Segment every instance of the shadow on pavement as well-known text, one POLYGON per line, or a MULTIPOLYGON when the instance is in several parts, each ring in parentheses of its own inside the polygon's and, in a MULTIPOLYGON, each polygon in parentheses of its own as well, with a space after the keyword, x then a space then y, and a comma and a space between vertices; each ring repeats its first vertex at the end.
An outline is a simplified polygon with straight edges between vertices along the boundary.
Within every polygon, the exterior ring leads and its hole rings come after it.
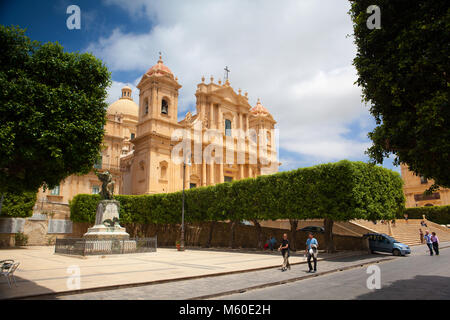
POLYGON ((358 296, 356 299, 361 300, 402 300, 406 299, 413 300, 450 300, 450 277, 434 276, 427 276, 417 275, 414 279, 398 280, 389 285, 373 291, 369 293, 358 296))
POLYGON ((0 300, 15 299, 20 299, 24 296, 34 294, 39 294, 43 293, 48 294, 53 294, 54 291, 46 287, 41 286, 32 281, 22 278, 16 275, 15 275, 17 286, 13 282, 10 289, 8 286, 7 281, 4 276, 0 278, 0 300))

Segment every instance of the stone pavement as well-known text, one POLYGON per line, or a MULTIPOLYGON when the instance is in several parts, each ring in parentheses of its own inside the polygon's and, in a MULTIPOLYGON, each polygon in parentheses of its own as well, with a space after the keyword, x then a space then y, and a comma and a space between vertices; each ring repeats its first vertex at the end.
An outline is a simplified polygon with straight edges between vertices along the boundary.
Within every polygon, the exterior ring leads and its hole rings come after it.
MULTIPOLYGON (((5 279, 0 279, 0 299, 21 298, 45 294, 65 293, 72 294, 99 288, 99 290, 114 289, 131 286, 210 276, 255 270, 266 268, 276 268, 269 271, 274 273, 282 261, 281 255, 277 253, 258 252, 245 253, 241 251, 229 252, 221 250, 187 250, 183 252, 177 252, 176 249, 160 248, 155 253, 131 254, 101 257, 97 256, 85 258, 59 255, 53 254, 54 246, 47 247, 29 247, 18 249, 8 249, 0 250, 0 260, 13 259, 21 263, 16 273, 17 287, 8 288, 5 279), (68 280, 74 267, 80 269, 80 292, 67 286, 68 280)), ((335 257, 352 256, 366 254, 359 252, 343 252, 336 255, 321 254, 320 259, 335 257)), ((293 255, 290 259, 291 263, 304 263, 303 255, 293 255)))
POLYGON ((414 245, 412 254, 407 257, 400 257, 385 263, 378 264, 380 271, 380 289, 367 289, 367 279, 372 274, 367 274, 367 267, 363 267, 307 279, 296 282, 291 282, 281 285, 273 286, 219 297, 218 299, 233 300, 265 300, 269 299, 280 300, 364 300, 450 300, 450 248, 443 248, 438 256, 431 256, 422 248, 414 245))
MULTIPOLYGON (((299 280, 302 278, 315 277, 317 274, 313 274, 307 273, 307 265, 303 263, 292 266, 290 271, 282 272, 277 268, 272 268, 263 270, 248 272, 244 272, 214 277, 209 277, 150 285, 112 290, 85 293, 73 295, 63 295, 55 297, 46 297, 48 300, 53 298, 67 300, 176 300, 199 299, 213 299, 235 293, 240 293, 252 289, 276 286, 283 283, 288 283, 299 280)), ((395 259, 392 255, 366 255, 344 257, 344 256, 332 258, 318 262, 318 274, 323 274, 331 272, 368 264, 395 259)))

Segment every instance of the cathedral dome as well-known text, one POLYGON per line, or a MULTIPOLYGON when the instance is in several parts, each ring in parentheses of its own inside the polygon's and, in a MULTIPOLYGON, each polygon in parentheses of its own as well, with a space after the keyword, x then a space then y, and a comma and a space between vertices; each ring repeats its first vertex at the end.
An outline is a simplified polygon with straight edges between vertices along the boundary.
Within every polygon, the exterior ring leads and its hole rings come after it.
POLYGON ((151 68, 145 73, 149 75, 154 74, 168 74, 172 76, 173 78, 173 74, 171 70, 165 65, 163 63, 161 56, 160 56, 157 64, 151 67, 151 68))
POLYGON ((131 116, 138 117, 138 105, 132 100, 131 95, 132 90, 130 87, 126 86, 122 88, 122 95, 119 100, 116 101, 109 106, 107 112, 109 114, 122 114, 131 116))

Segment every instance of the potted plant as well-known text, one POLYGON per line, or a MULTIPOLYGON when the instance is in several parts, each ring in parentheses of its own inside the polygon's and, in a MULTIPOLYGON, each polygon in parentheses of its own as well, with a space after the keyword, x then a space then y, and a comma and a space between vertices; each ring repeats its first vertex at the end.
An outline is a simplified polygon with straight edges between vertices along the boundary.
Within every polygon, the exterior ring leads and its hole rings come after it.
POLYGON ((177 240, 176 243, 176 247, 179 252, 181 249, 181 245, 179 240, 177 240))

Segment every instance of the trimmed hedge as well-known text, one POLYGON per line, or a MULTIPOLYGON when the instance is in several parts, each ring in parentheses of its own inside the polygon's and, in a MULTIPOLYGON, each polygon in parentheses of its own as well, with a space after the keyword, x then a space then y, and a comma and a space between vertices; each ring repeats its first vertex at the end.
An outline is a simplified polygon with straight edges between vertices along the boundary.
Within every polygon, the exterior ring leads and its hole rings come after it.
MULTIPOLYGON (((343 161, 283 172, 209 186, 185 190, 186 197, 185 216, 186 222, 261 220, 327 218, 337 221, 345 221, 353 219, 377 220, 394 218, 404 207, 405 201, 402 188, 403 183, 399 174, 387 169, 367 163, 343 161)), ((118 195, 113 197, 120 202, 120 220, 122 224, 135 223, 153 223, 162 224, 181 223, 182 192, 166 194, 142 195, 118 195)), ((96 207, 100 199, 99 195, 89 195, 79 194, 70 202, 71 220, 75 222, 95 222, 96 207)))
MULTIPOLYGON (((33 208, 37 199, 37 192, 25 192, 23 193, 4 193, 4 199, 2 204, 1 217, 9 217, 7 218, 15 217, 26 218, 32 215, 33 208)), ((0 198, 1 200, 1 193, 0 198)))
POLYGON ((450 224, 450 204, 445 206, 433 206, 421 207, 407 208, 404 212, 408 214, 408 218, 413 219, 422 219, 425 214, 426 219, 435 223, 440 224, 446 224, 444 225, 450 224))

